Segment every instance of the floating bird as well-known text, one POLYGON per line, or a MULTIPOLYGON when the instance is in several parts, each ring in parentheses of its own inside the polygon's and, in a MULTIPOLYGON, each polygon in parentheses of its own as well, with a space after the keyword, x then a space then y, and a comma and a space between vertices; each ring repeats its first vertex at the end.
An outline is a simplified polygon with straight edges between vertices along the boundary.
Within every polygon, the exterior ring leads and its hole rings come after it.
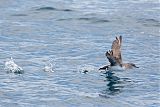
POLYGON ((113 41, 112 45, 111 50, 107 51, 105 55, 106 55, 107 58, 110 63, 110 65, 107 65, 99 69, 100 70, 104 70, 108 69, 106 70, 112 70, 110 71, 115 70, 123 70, 135 68, 138 68, 135 64, 131 63, 124 63, 122 62, 121 49, 122 40, 122 36, 118 36, 120 37, 115 37, 117 38, 113 41))

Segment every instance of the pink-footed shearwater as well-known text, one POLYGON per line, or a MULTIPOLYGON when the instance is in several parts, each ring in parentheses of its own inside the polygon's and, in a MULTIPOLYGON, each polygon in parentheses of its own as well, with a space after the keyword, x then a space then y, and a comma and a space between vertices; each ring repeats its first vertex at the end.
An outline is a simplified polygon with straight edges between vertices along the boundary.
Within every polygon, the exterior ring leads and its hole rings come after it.
POLYGON ((107 56, 109 63, 110 61, 110 65, 107 65, 99 69, 100 70, 107 70, 105 69, 110 70, 114 70, 118 68, 116 67, 120 67, 118 69, 120 68, 122 70, 136 68, 138 68, 135 64, 131 63, 124 63, 122 62, 121 49, 122 40, 122 36, 116 37, 116 40, 113 41, 112 45, 111 50, 107 51, 106 54, 106 58, 107 56))

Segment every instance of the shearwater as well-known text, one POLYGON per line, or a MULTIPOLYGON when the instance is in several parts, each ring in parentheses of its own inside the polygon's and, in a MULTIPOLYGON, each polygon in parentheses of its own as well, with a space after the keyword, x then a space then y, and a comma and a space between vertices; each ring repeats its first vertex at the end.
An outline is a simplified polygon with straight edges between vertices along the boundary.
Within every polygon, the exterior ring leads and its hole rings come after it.
POLYGON ((123 70, 135 68, 140 68, 138 67, 133 63, 123 63, 122 61, 121 50, 122 40, 122 36, 118 36, 120 37, 116 37, 116 38, 113 42, 111 48, 111 50, 107 51, 105 55, 106 55, 107 58, 110 63, 110 65, 107 65, 99 69, 100 70, 107 70, 105 69, 113 71, 114 70, 123 70))

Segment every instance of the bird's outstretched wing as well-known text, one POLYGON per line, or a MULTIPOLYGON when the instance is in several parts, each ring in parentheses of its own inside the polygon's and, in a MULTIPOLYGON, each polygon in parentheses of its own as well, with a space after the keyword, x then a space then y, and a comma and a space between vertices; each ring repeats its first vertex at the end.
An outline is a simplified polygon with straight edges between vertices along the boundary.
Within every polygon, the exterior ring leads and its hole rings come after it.
POLYGON ((115 37, 117 38, 113 41, 112 46, 111 48, 113 57, 115 58, 117 62, 115 62, 121 64, 122 62, 121 51, 122 37, 123 36, 118 36, 120 37, 115 37))
POLYGON ((120 37, 115 37, 117 38, 113 41, 112 45, 111 50, 107 51, 106 54, 106 58, 107 56, 109 63, 110 61, 110 65, 105 66, 99 69, 100 70, 106 69, 107 67, 107 69, 111 66, 122 65, 121 49, 122 40, 122 36, 118 36, 120 37))
POLYGON ((119 64, 116 58, 116 57, 113 56, 113 52, 114 51, 110 50, 106 52, 106 57, 107 55, 108 61, 109 61, 111 66, 115 66, 119 64))

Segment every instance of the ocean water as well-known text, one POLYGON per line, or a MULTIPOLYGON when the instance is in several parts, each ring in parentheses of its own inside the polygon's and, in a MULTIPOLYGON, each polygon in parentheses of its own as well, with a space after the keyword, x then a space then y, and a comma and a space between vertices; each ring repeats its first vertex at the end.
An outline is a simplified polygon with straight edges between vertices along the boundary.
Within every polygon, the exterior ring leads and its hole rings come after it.
POLYGON ((159 0, 13 0, 0 0, 0 107, 156 107, 160 106, 160 56, 160 5, 159 0), (123 39, 122 50, 122 55, 124 62, 133 62, 140 68, 119 72, 115 72, 110 74, 106 74, 97 70, 104 65, 109 63, 104 53, 111 48, 111 44, 117 35, 122 35, 123 39), (5 61, 11 57, 12 57, 17 65, 23 68, 24 72, 19 74, 11 72, 7 72, 5 69, 5 61), (52 65, 53 72, 45 72, 44 69, 48 63, 52 65), (90 72, 82 73, 86 70, 90 72))

